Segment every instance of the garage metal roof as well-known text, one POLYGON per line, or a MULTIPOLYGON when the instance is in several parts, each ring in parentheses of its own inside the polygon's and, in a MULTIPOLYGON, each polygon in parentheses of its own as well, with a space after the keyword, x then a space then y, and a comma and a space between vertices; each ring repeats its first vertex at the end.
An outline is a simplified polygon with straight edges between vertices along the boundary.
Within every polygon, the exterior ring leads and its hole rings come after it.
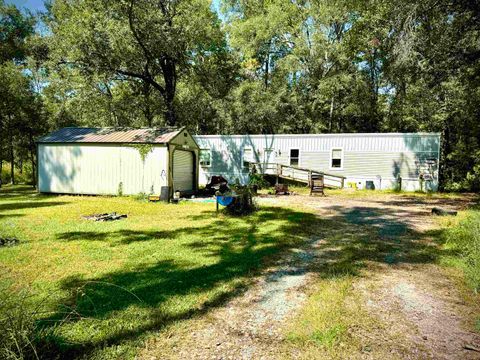
POLYGON ((37 143, 137 143, 160 144, 168 143, 185 128, 176 129, 172 128, 145 128, 141 129, 119 128, 93 128, 67 127, 51 133, 39 139, 37 143))

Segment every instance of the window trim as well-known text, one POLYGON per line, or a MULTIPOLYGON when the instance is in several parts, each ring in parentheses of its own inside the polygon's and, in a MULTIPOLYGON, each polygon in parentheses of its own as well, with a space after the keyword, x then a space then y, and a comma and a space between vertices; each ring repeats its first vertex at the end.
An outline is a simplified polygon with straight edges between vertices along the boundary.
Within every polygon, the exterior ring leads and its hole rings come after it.
POLYGON ((339 171, 344 170, 344 148, 342 147, 333 147, 330 149, 329 164, 329 170, 334 170, 339 171), (341 166, 339 167, 333 167, 332 165, 333 155, 333 151, 336 150, 340 150, 341 152, 341 166))
POLYGON ((288 153, 289 157, 289 161, 288 162, 289 166, 293 166, 300 167, 301 153, 301 152, 300 148, 296 147, 291 147, 293 148, 289 148, 288 153), (291 151, 294 150, 298 150, 298 154, 297 161, 298 161, 297 165, 292 165, 291 162, 292 157, 291 156, 291 151))
POLYGON ((212 167, 212 152, 211 148, 201 148, 199 152, 199 165, 203 168, 208 168, 212 167), (210 160, 209 165, 203 165, 202 163, 201 156, 201 152, 204 151, 208 151, 210 155, 210 160))
POLYGON ((245 146, 247 147, 243 147, 242 151, 242 155, 241 159, 242 163, 242 169, 247 170, 251 169, 250 168, 250 164, 249 166, 245 166, 245 150, 250 150, 254 161, 255 157, 255 156, 253 147, 249 146, 245 146))

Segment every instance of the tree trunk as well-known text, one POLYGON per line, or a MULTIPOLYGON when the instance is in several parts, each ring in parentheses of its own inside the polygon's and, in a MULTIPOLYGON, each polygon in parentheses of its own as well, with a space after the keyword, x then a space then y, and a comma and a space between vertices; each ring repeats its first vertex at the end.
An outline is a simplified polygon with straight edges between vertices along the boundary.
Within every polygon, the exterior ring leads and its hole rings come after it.
POLYGON ((269 79, 269 54, 270 56, 269 52, 266 57, 265 68, 265 74, 264 81, 265 89, 269 88, 268 87, 269 79))
POLYGON ((10 136, 10 156, 11 170, 10 168, 11 174, 11 184, 13 185, 15 184, 14 165, 14 155, 13 136, 13 132, 11 129, 10 136))
MULTIPOLYGON (((0 143, 0 189, 2 185, 2 179, 3 161, 3 145, 4 144, 0 143)), ((0 137, 3 136, 1 127, 0 130, 0 137)))
POLYGON ((33 139, 33 135, 31 131, 30 130, 29 136, 30 148, 30 152, 32 167, 32 184, 35 189, 36 187, 36 178, 37 180, 36 171, 37 167, 36 166, 36 146, 33 139))
POLYGON ((147 122, 147 125, 150 129, 153 125, 153 114, 151 110, 150 102, 151 86, 148 82, 144 82, 143 85, 144 105, 144 107, 143 112, 147 122))
POLYGON ((166 108, 165 113, 165 119, 168 126, 175 126, 177 121, 175 108, 174 101, 176 89, 176 74, 175 61, 170 58, 165 58, 161 63, 165 85, 165 90, 163 94, 162 94, 164 99, 166 108))
POLYGON ((330 107, 329 120, 329 131, 331 134, 333 126, 333 121, 334 103, 334 96, 332 96, 331 101, 330 107))

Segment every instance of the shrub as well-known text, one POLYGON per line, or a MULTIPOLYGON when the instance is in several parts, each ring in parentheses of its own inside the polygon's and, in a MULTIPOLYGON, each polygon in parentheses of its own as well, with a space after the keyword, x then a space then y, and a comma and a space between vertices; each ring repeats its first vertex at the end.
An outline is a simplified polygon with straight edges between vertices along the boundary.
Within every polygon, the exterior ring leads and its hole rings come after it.
POLYGON ((259 189, 269 188, 271 186, 269 182, 267 181, 263 175, 259 174, 251 174, 250 176, 249 185, 256 185, 258 188, 259 189))
MULTIPOLYGON (((23 167, 23 172, 21 173, 15 168, 15 182, 19 184, 32 184, 32 168, 30 163, 25 163, 23 167)), ((0 177, 2 184, 7 184, 11 182, 10 164, 5 162, 4 162, 1 170, 0 177)))

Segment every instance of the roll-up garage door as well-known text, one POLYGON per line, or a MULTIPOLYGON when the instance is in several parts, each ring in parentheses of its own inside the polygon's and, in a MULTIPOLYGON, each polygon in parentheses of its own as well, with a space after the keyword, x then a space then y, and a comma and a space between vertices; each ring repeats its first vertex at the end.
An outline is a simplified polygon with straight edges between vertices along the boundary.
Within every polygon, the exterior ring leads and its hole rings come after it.
POLYGON ((176 191, 186 192, 193 191, 194 175, 193 176, 194 168, 194 160, 193 153, 189 151, 179 150, 174 150, 173 157, 173 190, 176 191))

